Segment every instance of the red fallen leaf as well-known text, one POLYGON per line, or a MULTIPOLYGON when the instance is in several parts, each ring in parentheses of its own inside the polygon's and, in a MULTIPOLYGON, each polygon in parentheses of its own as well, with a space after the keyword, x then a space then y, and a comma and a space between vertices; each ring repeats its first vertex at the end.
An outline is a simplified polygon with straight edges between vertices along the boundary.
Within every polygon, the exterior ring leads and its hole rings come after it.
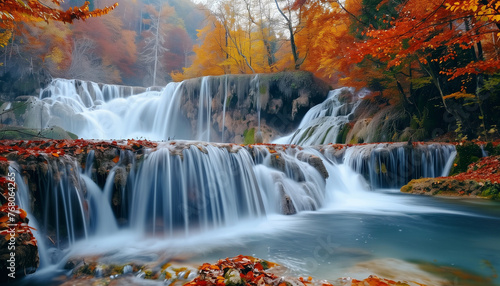
POLYGON ((116 156, 116 157, 112 159, 114 160, 112 160, 115 164, 119 162, 120 158, 120 156, 116 156))
POLYGON ((84 151, 80 148, 79 148, 75 150, 74 153, 74 154, 78 155, 82 153, 84 151))
POLYGON ((0 222, 4 222, 8 221, 9 217, 6 215, 0 218, 0 222))
POLYGON ((4 161, 8 162, 8 159, 2 156, 0 156, 0 161, 4 161))
POLYGON ((244 274, 244 278, 249 281, 252 281, 254 277, 254 273, 251 271, 249 271, 245 276, 244 274))
POLYGON ((303 277, 299 277, 299 280, 305 285, 311 283, 310 281, 306 281, 303 277))
POLYGON ((66 146, 66 142, 64 141, 62 141, 62 142, 55 144, 55 148, 60 149, 66 146))
POLYGON ((20 208, 19 209, 20 213, 20 217, 21 219, 25 219, 27 216, 27 212, 24 210, 20 208))

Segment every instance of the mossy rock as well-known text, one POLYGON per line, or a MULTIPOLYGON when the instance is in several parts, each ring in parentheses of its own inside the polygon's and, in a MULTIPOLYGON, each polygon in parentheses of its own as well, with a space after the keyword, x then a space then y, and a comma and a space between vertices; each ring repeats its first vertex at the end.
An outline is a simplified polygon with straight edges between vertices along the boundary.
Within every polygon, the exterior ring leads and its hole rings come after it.
POLYGON ((491 142, 488 142, 484 148, 484 149, 487 153, 489 156, 493 156, 500 155, 500 145, 494 146, 493 145, 491 142))
POLYGON ((476 144, 472 142, 465 142, 456 146, 457 153, 452 170, 450 172, 450 176, 467 171, 468 166, 472 163, 477 162, 482 156, 482 151, 480 147, 476 144))
POLYGON ((78 139, 78 136, 61 128, 56 126, 44 129, 40 132, 39 130, 21 127, 19 126, 8 126, 0 129, 0 139, 21 140, 32 140, 53 139, 57 140, 64 139, 78 139))
POLYGON ((352 129, 350 125, 349 124, 345 124, 342 128, 338 134, 336 139, 336 143, 342 144, 346 143, 346 139, 349 132, 352 129))
POLYGON ((249 128, 251 129, 246 129, 243 134, 244 139, 243 140, 243 144, 254 144, 255 142, 255 128, 249 128))

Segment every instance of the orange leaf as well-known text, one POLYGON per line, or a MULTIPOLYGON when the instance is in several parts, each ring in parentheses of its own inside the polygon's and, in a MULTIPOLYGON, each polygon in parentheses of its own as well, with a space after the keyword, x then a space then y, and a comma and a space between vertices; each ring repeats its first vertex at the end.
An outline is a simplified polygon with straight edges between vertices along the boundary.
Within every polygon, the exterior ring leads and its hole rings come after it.
POLYGON ((19 207, 20 215, 21 219, 25 219, 27 216, 27 212, 24 210, 20 208, 19 207))
POLYGON ((53 154, 52 152, 52 156, 57 157, 59 157, 59 154, 54 152, 53 154))
POLYGON ((120 158, 121 157, 117 156, 112 160, 114 163, 118 163, 120 159, 120 158))

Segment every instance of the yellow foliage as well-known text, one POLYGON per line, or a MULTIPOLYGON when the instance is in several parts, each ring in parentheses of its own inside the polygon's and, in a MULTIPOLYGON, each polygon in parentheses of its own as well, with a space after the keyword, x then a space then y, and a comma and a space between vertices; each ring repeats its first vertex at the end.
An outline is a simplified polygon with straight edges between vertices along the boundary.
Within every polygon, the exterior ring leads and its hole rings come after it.
POLYGON ((10 39, 11 39, 12 35, 12 31, 11 30, 7 30, 5 31, 0 33, 0 47, 4 47, 8 44, 10 39))
POLYGON ((473 94, 466 93, 462 92, 456 92, 451 94, 450 94, 443 97, 443 99, 452 99, 469 98, 473 98, 477 97, 473 94))
MULTIPOLYGON (((59 47, 53 47, 53 48, 51 52, 46 58, 50 58, 52 61, 58 65, 64 60, 64 55, 62 51, 59 47)), ((59 66, 58 67, 59 69, 59 66)))

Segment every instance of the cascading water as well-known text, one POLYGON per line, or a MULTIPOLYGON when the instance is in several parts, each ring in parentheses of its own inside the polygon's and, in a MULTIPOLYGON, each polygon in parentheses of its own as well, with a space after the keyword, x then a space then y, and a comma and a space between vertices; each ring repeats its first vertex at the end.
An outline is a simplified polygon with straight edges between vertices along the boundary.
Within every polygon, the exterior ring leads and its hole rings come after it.
MULTIPOLYGON (((226 127, 227 119, 226 112, 230 101, 238 105, 249 100, 251 108, 245 112, 257 114, 255 125, 260 130, 260 113, 261 105, 259 89, 259 77, 255 76, 249 83, 229 82, 228 75, 222 78, 206 77, 191 82, 170 83, 161 90, 153 90, 100 84, 76 80, 54 79, 40 94, 39 98, 32 100, 31 112, 26 116, 25 127, 40 129, 58 126, 84 139, 117 139, 146 138, 150 140, 194 140, 210 142, 224 141, 227 136, 226 127), (214 104, 220 99, 216 106, 223 120, 218 121, 220 115, 214 113, 214 104), (248 93, 248 98, 238 94, 234 95, 235 91, 248 93)), ((240 111, 237 117, 246 117, 240 111)))
POLYGON ((145 89, 138 93, 133 93, 134 89, 130 89, 106 86, 101 90, 96 83, 56 79, 45 89, 41 91, 39 100, 34 103, 33 112, 27 119, 25 125, 34 128, 58 126, 75 134, 82 138, 93 139, 118 139, 123 138, 146 137, 152 140, 165 140, 172 137, 189 139, 193 137, 189 124, 178 109, 180 102, 180 90, 183 84, 171 83, 160 91, 149 91, 145 89))
POLYGON ((275 140, 274 143, 283 144, 295 144, 303 146, 316 145, 331 143, 337 143, 339 134, 343 126, 347 123, 361 101, 357 99, 364 97, 366 91, 362 91, 357 94, 354 99, 350 99, 345 94, 352 94, 355 90, 351 88, 340 88, 330 92, 327 99, 322 103, 311 108, 302 120, 298 129, 292 134, 275 140))
POLYGON ((247 152, 242 151, 231 153, 226 150, 211 146, 207 146, 200 150, 194 146, 182 151, 182 156, 171 156, 169 148, 163 148, 150 154, 142 164, 137 174, 131 204, 131 227, 142 232, 161 233, 170 237, 177 231, 187 236, 198 229, 202 231, 234 224, 242 219, 250 217, 258 217, 264 214, 262 198, 263 195, 258 188, 255 175, 252 171, 252 160, 247 152))
POLYGON ((399 188, 411 180, 423 177, 431 177, 446 176, 451 168, 451 165, 456 154, 455 147, 450 144, 417 144, 409 145, 406 143, 373 143, 375 144, 357 145, 343 148, 341 156, 337 154, 336 146, 324 146, 324 152, 326 157, 338 163, 346 164, 356 172, 363 175, 373 188, 399 188))
MULTIPOLYGON (((78 240, 97 238, 102 239, 120 231, 129 230, 140 237, 185 238, 240 224, 245 221, 275 214, 291 214, 318 209, 334 204, 350 207, 349 198, 363 199, 377 194, 369 191, 369 186, 389 188, 398 187, 413 178, 447 174, 456 151, 452 145, 440 144, 413 145, 399 144, 370 144, 361 146, 343 147, 341 151, 330 145, 323 148, 257 145, 251 147, 226 144, 214 144, 178 141, 162 143, 154 150, 142 150, 140 155, 129 150, 117 150, 115 164, 104 179, 96 177, 96 169, 101 167, 103 158, 96 158, 93 150, 87 154, 84 169, 74 160, 66 158, 47 158, 50 168, 38 186, 42 193, 35 195, 40 208, 31 211, 42 227, 39 232, 55 241, 41 240, 50 248, 67 249, 78 240)), ((214 100, 210 78, 203 78, 196 99, 196 114, 182 114, 179 109, 181 95, 186 83, 171 83, 161 91, 143 91, 125 96, 110 86, 102 88, 95 84, 79 85, 72 81, 56 80, 51 87, 42 92, 38 104, 45 111, 41 114, 47 127, 54 123, 85 138, 117 138, 144 137, 161 140, 175 137, 210 141, 213 129, 221 133, 224 141, 225 112, 232 96, 227 78, 224 79, 224 93, 220 99, 223 107, 222 124, 217 130, 212 128, 212 112, 214 100), (199 118, 195 124, 186 117, 199 118)), ((358 105, 360 101, 347 102, 342 98, 349 89, 333 90, 326 101, 310 110, 295 133, 276 142, 313 145, 336 141, 340 131, 358 105)), ((252 99, 257 110, 259 126, 261 105, 258 78, 252 82, 255 97, 252 99)), ((44 256, 42 260, 58 260, 59 256, 51 259, 44 256)))

